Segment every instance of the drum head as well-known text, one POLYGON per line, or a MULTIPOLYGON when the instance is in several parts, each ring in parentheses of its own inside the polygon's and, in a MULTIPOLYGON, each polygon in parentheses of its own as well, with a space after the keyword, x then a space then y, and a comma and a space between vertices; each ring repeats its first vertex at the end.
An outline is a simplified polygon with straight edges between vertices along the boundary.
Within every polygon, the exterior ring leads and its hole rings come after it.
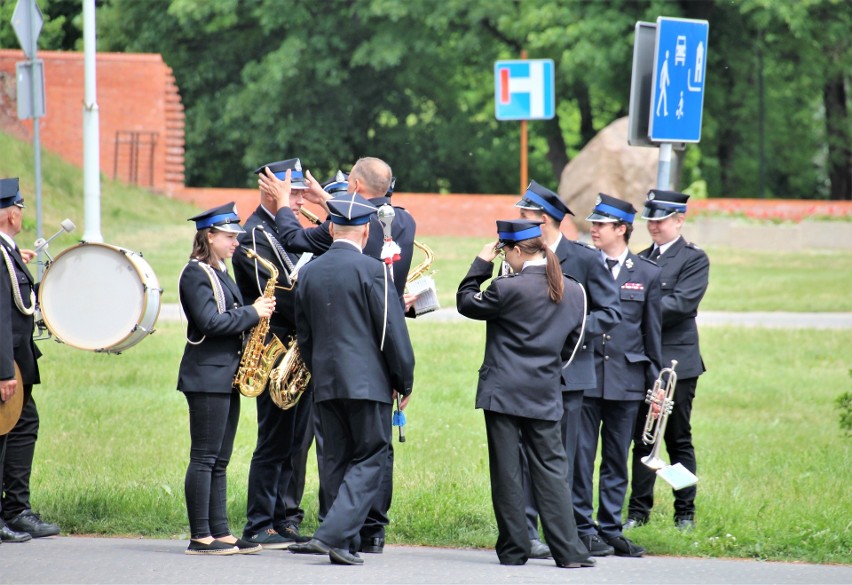
POLYGON ((0 401, 0 436, 5 435, 13 429, 20 417, 22 410, 24 398, 24 388, 21 374, 17 363, 14 364, 15 378, 18 383, 16 392, 8 401, 4 402, 0 401))
POLYGON ((132 251, 104 244, 84 243, 61 252, 44 273, 39 292, 40 308, 46 324, 53 335, 63 342, 83 350, 109 349, 128 337, 135 329, 145 309, 145 287, 132 251))

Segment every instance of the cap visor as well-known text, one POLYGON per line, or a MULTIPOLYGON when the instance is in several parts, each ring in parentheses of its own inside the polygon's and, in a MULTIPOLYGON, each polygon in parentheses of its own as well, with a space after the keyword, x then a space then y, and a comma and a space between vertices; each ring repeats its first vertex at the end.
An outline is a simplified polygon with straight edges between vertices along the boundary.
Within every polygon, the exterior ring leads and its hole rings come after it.
POLYGON ((241 234, 246 232, 242 228, 238 223, 228 223, 226 224, 212 226, 211 230, 212 229, 224 232, 241 234))
POLYGON ((592 212, 587 218, 586 216, 586 221, 597 222, 610 222, 615 223, 621 220, 605 215, 596 212, 592 212))
POLYGON ((671 209, 652 208, 644 207, 641 217, 647 220, 661 220, 673 215, 677 212, 671 209))

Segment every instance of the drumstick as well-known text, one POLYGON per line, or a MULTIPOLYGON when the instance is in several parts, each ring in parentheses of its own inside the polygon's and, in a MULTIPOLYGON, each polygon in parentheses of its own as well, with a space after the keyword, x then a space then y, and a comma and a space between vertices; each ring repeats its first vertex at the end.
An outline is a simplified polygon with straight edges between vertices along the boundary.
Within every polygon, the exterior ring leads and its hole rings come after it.
POLYGON ((64 232, 72 232, 76 227, 74 223, 69 219, 67 218, 60 223, 61 229, 45 241, 43 238, 37 239, 34 244, 36 252, 40 252, 43 249, 47 249, 50 242, 64 232))

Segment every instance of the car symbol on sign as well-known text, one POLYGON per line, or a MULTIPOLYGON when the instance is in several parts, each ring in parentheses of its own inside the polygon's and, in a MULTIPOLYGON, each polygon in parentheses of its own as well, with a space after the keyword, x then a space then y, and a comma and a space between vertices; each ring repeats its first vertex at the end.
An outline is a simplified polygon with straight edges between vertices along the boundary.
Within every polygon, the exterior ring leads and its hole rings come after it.
POLYGON ((686 58, 686 36, 682 35, 679 35, 676 40, 675 57, 675 65, 679 64, 684 65, 686 58))

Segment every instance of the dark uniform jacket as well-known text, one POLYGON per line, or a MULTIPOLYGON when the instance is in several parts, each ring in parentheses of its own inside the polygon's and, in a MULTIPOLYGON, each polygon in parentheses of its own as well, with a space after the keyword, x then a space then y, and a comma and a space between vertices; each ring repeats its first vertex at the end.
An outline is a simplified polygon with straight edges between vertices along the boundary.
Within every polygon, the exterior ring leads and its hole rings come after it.
MULTIPOLYGON (((11 258, 14 271, 10 276, 4 259, 0 256, 0 322, 0 380, 8 380, 14 378, 14 362, 17 362, 20 369, 23 383, 29 385, 41 383, 37 361, 41 354, 33 341, 34 317, 20 312, 13 298, 12 279, 16 280, 25 307, 30 307, 30 297, 35 285, 31 275, 19 252, 9 245, 4 238, 0 238, 0 244, 11 258)), ((24 391, 21 387, 17 391, 24 391)))
POLYGON ((585 330, 585 338, 572 363, 565 371, 566 386, 562 390, 571 391, 593 389, 597 386, 594 361, 592 339, 609 331, 621 321, 621 312, 618 293, 613 278, 601 261, 599 252, 594 248, 582 243, 568 239, 563 236, 555 251, 564 273, 573 278, 584 287, 587 298, 587 314, 585 330))
POLYGON ((651 388, 659 373, 661 358, 661 309, 660 268, 651 261, 629 252, 615 282, 619 288, 622 318, 621 322, 607 333, 593 337, 594 342, 597 388, 584 391, 584 396, 609 400, 630 401, 644 400, 646 388, 651 388))
POLYGON ((392 403, 392 389, 404 396, 412 391, 415 359, 403 313, 387 270, 383 263, 362 253, 347 242, 337 241, 324 254, 302 267, 296 294, 296 310, 297 338, 302 357, 312 376, 315 402, 346 398, 392 403), (381 347, 383 329, 385 342, 381 347))
POLYGON ((241 359, 243 340, 241 333, 250 329, 259 322, 259 316, 252 306, 243 306, 243 299, 235 283, 224 271, 213 270, 220 283, 225 303, 225 311, 220 314, 209 275, 196 260, 191 260, 183 270, 179 283, 180 301, 187 318, 187 343, 180 363, 177 389, 186 392, 230 393, 233 389, 233 380, 241 359))
MULTIPOLYGON (((400 259, 393 263, 394 284, 401 302, 404 308, 403 294, 412 262, 416 227, 416 222, 410 213, 403 208, 393 205, 395 215, 391 227, 391 237, 401 250, 400 259)), ((376 215, 372 215, 369 237, 363 251, 365 255, 380 259, 384 240, 383 227, 376 215)), ((377 207, 387 204, 392 205, 390 197, 378 197, 368 200, 377 207)))
MULTIPOLYGON (((679 361, 675 371, 680 379, 699 377, 706 370, 700 354, 698 330, 696 320, 698 306, 706 291, 709 280, 709 260, 705 252, 680 237, 666 252, 657 258, 657 264, 661 267, 662 313, 662 367, 670 367, 672 359, 679 361)), ((639 253, 647 258, 653 250, 653 246, 639 253)))
MULTIPOLYGON (((279 271, 275 292, 276 306, 273 315, 270 319, 270 331, 286 344, 289 337, 295 335, 295 291, 292 282, 288 281, 286 266, 280 261, 264 231, 281 243, 278 227, 279 218, 284 215, 280 209, 273 220, 264 208, 259 206, 242 227, 246 231, 237 238, 240 243, 232 259, 235 279, 245 303, 253 303, 255 299, 262 295, 271 274, 263 265, 247 257, 247 250, 253 249, 264 259, 273 263, 279 271)), ((294 266, 298 260, 298 256, 287 251, 287 256, 294 266)))
POLYGON ((546 269, 543 265, 526 266, 519 274, 495 278, 485 291, 480 291, 480 285, 491 277, 494 265, 477 257, 459 287, 457 294, 457 310, 470 319, 487 320, 485 358, 479 372, 476 407, 499 413, 550 421, 560 421, 564 412, 561 392, 563 363, 569 359, 581 335, 585 302, 582 289, 575 280, 563 276, 565 290, 563 300, 557 304, 548 297, 546 269))

